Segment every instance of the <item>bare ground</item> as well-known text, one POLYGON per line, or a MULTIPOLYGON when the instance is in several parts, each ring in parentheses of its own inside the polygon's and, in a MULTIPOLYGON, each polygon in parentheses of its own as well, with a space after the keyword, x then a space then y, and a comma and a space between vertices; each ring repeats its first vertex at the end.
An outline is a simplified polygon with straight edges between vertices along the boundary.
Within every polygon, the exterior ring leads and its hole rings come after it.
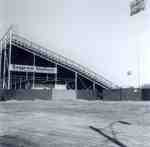
POLYGON ((89 126, 93 126, 99 129, 109 136, 118 140, 124 144, 128 147, 150 147, 150 102, 109 102, 95 101, 91 102, 79 100, 61 101, 43 101, 37 100, 35 101, 16 101, 0 102, 0 147, 63 147, 117 147, 117 145, 91 129, 89 126), (118 121, 129 122, 127 123, 119 123, 118 121))

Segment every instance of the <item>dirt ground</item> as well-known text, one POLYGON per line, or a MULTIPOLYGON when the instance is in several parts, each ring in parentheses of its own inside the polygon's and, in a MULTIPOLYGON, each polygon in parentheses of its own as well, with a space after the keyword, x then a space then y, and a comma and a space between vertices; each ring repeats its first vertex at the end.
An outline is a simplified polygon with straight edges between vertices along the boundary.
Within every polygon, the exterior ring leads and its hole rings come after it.
POLYGON ((128 147, 150 147, 150 102, 113 102, 91 101, 76 100, 64 101, 46 101, 37 100, 33 101, 16 101, 0 102, 0 147, 66 147, 119 147, 117 145, 97 132, 96 132, 89 127, 90 126, 96 127, 111 137, 116 139, 128 147), (117 121, 125 122, 129 123, 121 123, 117 121))

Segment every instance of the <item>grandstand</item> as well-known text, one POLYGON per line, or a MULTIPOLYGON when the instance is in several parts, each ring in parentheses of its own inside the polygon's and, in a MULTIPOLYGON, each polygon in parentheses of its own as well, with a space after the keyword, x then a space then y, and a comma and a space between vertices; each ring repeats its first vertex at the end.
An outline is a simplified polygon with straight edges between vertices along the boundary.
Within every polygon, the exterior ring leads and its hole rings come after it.
POLYGON ((102 93, 103 89, 110 89, 118 87, 110 81, 106 79, 102 76, 79 64, 59 54, 54 52, 51 50, 41 46, 23 37, 18 33, 14 32, 11 26, 6 33, 2 38, 0 42, 1 54, 1 89, 16 90, 20 89, 24 90, 35 89, 39 90, 46 89, 63 90, 67 91, 71 90, 82 97, 84 97, 83 94, 86 96, 90 96, 98 98, 102 98, 102 93))

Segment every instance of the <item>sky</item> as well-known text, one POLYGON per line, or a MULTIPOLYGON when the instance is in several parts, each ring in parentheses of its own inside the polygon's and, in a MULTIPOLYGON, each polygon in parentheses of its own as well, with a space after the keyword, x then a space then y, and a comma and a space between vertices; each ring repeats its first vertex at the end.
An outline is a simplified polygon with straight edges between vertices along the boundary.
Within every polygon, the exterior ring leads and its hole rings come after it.
POLYGON ((0 36, 2 36, 9 26, 13 24, 15 27, 15 31, 29 39, 69 58, 91 69, 102 76, 118 85, 123 87, 132 86, 136 87, 136 86, 150 83, 150 45, 149 41, 150 31, 150 4, 149 0, 146 1, 146 10, 134 16, 130 17, 129 0, 116 0, 112 1, 108 0, 46 0, 0 0, 1 5, 0 24, 0 36), (131 75, 126 74, 130 70, 131 75))

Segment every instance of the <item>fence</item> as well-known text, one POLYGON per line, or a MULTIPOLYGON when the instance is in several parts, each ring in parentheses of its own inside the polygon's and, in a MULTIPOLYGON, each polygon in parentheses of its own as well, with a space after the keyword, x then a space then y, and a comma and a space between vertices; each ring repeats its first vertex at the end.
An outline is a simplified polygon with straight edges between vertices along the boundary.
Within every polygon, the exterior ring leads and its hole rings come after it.
MULTIPOLYGON (((127 101, 129 100, 134 101, 138 101, 143 100, 143 89, 127 88, 122 88, 118 89, 104 90, 103 93, 103 100, 115 101, 119 101, 123 100, 127 101)), ((150 93, 150 90, 149 91, 150 93)))

